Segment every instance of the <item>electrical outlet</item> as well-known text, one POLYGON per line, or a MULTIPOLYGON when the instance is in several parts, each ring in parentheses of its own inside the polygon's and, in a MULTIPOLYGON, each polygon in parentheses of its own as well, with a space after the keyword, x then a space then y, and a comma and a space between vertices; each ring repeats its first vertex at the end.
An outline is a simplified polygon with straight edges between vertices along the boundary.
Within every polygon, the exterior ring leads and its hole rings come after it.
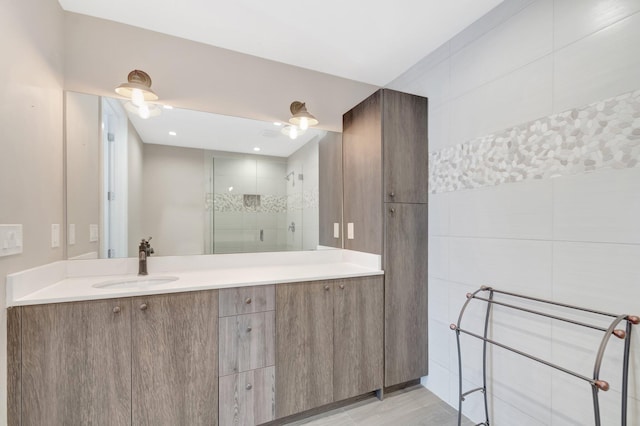
POLYGON ((354 238, 354 224, 352 223, 348 223, 347 232, 347 239, 353 240, 354 238))
POLYGON ((89 242, 97 242, 99 239, 99 229, 97 224, 92 224, 90 225, 89 226, 89 242))
POLYGON ((51 246, 52 248, 56 248, 60 247, 60 225, 58 224, 52 224, 51 227, 51 246))
POLYGON ((76 242, 76 228, 75 224, 69 224, 68 227, 68 244, 70 245, 74 245, 76 242))

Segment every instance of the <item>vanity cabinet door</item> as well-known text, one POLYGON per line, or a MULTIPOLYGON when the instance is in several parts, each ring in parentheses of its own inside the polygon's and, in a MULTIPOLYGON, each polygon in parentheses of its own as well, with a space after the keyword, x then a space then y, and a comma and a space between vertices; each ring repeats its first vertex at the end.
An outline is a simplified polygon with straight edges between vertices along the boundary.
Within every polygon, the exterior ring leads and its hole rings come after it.
POLYGON ((428 111, 426 98, 390 90, 383 90, 383 118, 384 202, 419 203, 427 203, 428 195, 428 152, 427 119, 428 111))
POLYGON ((280 418, 333 402, 333 283, 329 281, 318 281, 310 283, 279 284, 276 289, 276 417, 280 418))
POLYGON ((337 281, 334 286, 334 400, 338 401, 383 388, 383 352, 384 325, 383 276, 375 276, 341 280, 337 281))
POLYGON ((220 318, 219 333, 220 349, 219 375, 223 376, 274 365, 274 311, 268 312, 234 316, 220 318))
POLYGON ((271 421, 275 418, 274 381, 274 375, 275 367, 269 367, 226 376, 220 378, 220 424, 225 426, 238 425, 246 426, 257 425, 271 421))
POLYGON ((218 292, 206 291, 137 297, 132 299, 132 387, 133 391, 132 420, 133 425, 218 425, 218 419, 218 349, 218 292))
POLYGON ((427 254, 428 236, 427 232, 428 204, 414 204, 386 203, 385 252, 384 262, 385 268, 385 386, 387 387, 406 382, 424 376, 428 373, 427 254))
POLYGON ((268 311, 273 311, 275 307, 275 291, 273 285, 264 285, 262 286, 242 287, 225 289, 219 290, 219 315, 222 317, 268 311))
POLYGON ((130 301, 114 299, 96 301, 27 306, 22 308, 22 422, 22 426, 61 425, 131 425, 131 356, 130 301))

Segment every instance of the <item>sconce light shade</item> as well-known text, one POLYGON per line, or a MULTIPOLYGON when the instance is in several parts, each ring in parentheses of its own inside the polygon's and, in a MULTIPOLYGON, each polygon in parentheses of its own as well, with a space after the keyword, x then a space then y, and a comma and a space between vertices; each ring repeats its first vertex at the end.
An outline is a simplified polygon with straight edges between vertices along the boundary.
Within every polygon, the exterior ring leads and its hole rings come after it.
POLYGON ((302 130, 306 130, 310 126, 314 126, 319 123, 317 119, 311 114, 307 111, 305 103, 297 101, 293 101, 290 106, 290 110, 293 115, 289 120, 290 123, 297 126, 302 130))
POLYGON ((128 75, 128 82, 120 85, 115 89, 116 93, 124 97, 130 98, 136 104, 142 101, 154 101, 159 98, 151 88, 152 81, 150 77, 146 72, 139 70, 133 70, 128 75))

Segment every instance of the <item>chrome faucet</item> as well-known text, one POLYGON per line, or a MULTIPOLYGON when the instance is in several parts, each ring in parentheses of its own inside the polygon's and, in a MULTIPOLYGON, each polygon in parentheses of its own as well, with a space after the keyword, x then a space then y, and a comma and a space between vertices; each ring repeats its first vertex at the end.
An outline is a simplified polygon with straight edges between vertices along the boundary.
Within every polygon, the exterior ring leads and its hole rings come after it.
POLYGON ((147 259, 150 255, 154 253, 154 249, 150 245, 149 241, 153 238, 149 236, 148 240, 142 239, 139 246, 139 270, 138 275, 148 275, 147 266, 147 259))

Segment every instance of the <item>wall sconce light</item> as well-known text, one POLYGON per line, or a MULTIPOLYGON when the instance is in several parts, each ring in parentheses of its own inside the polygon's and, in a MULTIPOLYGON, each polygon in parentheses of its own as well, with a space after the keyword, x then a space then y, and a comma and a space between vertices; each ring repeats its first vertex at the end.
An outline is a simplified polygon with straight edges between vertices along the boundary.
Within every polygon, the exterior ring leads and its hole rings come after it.
POLYGON ((152 81, 150 77, 146 72, 139 70, 133 70, 128 75, 128 81, 118 86, 114 91, 118 94, 131 100, 125 104, 125 109, 138 115, 144 119, 159 115, 162 111, 157 105, 148 103, 148 101, 154 101, 158 100, 158 96, 151 88, 152 81))
POLYGON ((293 115, 289 120, 289 123, 299 127, 302 130, 306 130, 308 127, 317 125, 319 123, 317 119, 311 114, 307 111, 305 103, 297 101, 293 101, 290 106, 290 110, 293 115))
POLYGON ((304 130, 295 125, 286 125, 281 129, 281 133, 282 133, 287 136, 291 139, 294 140, 299 136, 303 135, 304 134, 306 130, 304 130))

